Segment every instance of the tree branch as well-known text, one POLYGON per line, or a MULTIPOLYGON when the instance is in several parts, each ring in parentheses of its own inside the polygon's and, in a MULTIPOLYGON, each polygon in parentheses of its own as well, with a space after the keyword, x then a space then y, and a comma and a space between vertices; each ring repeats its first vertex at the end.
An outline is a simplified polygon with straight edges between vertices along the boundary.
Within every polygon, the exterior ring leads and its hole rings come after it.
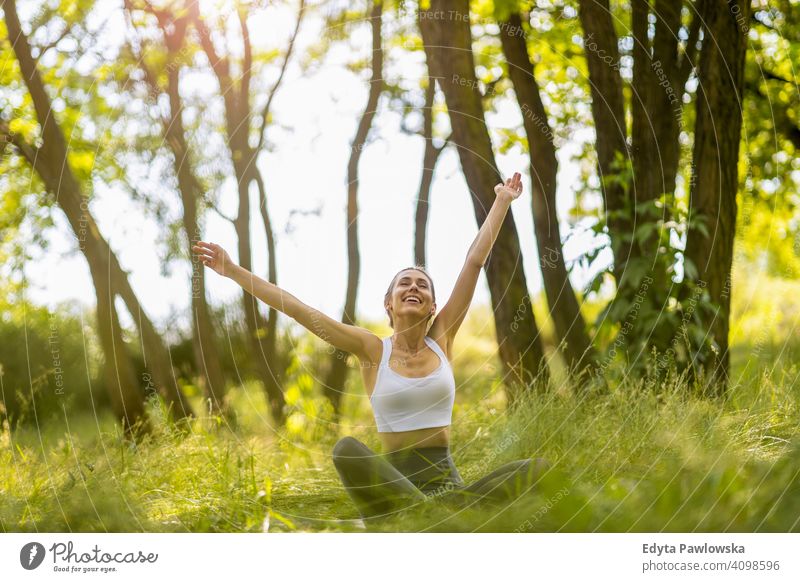
POLYGON ((3 151, 8 144, 13 145, 27 161, 34 170, 39 152, 37 147, 26 142, 19 134, 12 132, 6 120, 0 118, 0 138, 2 139, 3 151))
POLYGON ((66 26, 65 30, 53 41, 42 47, 36 47, 39 51, 38 55, 34 59, 34 63, 38 63, 39 61, 46 52, 55 47, 71 33, 74 26, 66 26))
POLYGON ((294 30, 289 43, 279 75, 277 80, 270 91, 267 101, 260 116, 262 123, 259 132, 259 140, 254 152, 258 153, 263 148, 268 118, 273 99, 282 81, 295 45, 295 43, 305 11, 305 0, 300 0, 300 5, 294 30))
POLYGON ((209 60, 211 66, 221 85, 220 89, 223 94, 231 87, 230 73, 230 64, 227 58, 219 55, 217 53, 212 40, 210 31, 200 14, 197 2, 189 2, 189 12, 199 34, 201 45, 209 60))
POLYGON ((237 12, 240 24, 244 53, 242 67, 242 75, 240 88, 239 103, 249 103, 249 94, 253 63, 252 58, 252 49, 249 32, 246 20, 247 14, 244 8, 240 8, 237 12))

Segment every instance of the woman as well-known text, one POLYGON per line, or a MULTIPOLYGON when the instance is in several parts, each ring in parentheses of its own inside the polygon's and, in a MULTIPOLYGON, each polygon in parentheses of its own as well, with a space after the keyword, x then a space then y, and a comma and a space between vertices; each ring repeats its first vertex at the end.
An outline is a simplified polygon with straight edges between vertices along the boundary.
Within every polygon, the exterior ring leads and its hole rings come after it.
POLYGON ((450 299, 437 314, 433 281, 421 268, 405 268, 394 277, 385 296, 384 303, 394 334, 382 340, 368 330, 337 321, 306 305, 290 294, 233 263, 227 253, 216 244, 200 242, 193 248, 206 266, 236 282, 247 291, 270 306, 281 311, 327 342, 359 359, 364 385, 372 406, 379 436, 386 454, 379 456, 355 438, 346 437, 337 442, 333 451, 334 464, 348 493, 364 518, 378 517, 434 497, 468 500, 474 497, 505 501, 531 488, 548 465, 542 459, 528 459, 507 464, 468 487, 464 484, 450 456, 449 434, 455 391, 455 383, 450 363, 454 338, 466 315, 480 274, 511 204, 522 193, 521 174, 515 173, 513 177, 495 187, 496 198, 470 249, 450 299))

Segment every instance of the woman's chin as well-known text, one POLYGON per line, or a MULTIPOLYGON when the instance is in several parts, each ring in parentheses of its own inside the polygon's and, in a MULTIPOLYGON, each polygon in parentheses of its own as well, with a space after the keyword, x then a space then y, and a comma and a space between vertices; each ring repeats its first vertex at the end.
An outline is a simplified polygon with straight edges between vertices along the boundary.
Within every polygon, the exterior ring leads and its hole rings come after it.
POLYGON ((404 318, 424 320, 427 316, 427 311, 421 306, 404 305, 402 309, 398 310, 396 313, 404 318))

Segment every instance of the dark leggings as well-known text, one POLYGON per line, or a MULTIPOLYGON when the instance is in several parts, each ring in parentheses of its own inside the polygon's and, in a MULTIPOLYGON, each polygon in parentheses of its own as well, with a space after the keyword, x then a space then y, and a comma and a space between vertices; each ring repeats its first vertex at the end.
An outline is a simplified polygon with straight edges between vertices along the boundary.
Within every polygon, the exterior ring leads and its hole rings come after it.
POLYGON ((467 503, 476 500, 489 500, 499 502, 508 502, 531 489, 548 467, 548 463, 542 459, 527 459, 508 463, 472 484, 465 485, 452 460, 448 447, 424 447, 378 455, 354 437, 345 437, 337 442, 333 450, 333 462, 347 492, 364 518, 373 518, 387 515, 433 498, 467 503))

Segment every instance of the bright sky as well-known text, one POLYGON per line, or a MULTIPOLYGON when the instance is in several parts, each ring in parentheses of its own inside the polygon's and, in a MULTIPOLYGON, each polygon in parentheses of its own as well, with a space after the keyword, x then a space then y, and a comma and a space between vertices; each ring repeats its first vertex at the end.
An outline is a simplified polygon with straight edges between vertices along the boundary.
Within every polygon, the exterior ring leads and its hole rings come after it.
MULTIPOLYGON (((298 66, 291 66, 273 106, 274 119, 282 126, 267 133, 274 149, 258 160, 265 177, 276 237, 279 285, 332 316, 340 315, 346 287, 346 168, 352 139, 367 96, 368 84, 340 65, 354 57, 347 48, 339 48, 314 75, 303 78, 298 66), (320 216, 293 216, 291 233, 285 231, 292 210, 311 210, 321 207, 320 216)), ((413 263, 413 217, 421 170, 424 140, 399 132, 399 116, 382 99, 375 122, 380 139, 365 148, 360 163, 359 230, 362 265, 357 307, 360 318, 383 318, 382 295, 395 272, 413 263)), ((186 313, 190 299, 188 265, 175 262, 168 277, 162 274, 157 226, 126 195, 113 191, 98 192, 90 207, 120 259, 149 314, 163 325, 171 313, 186 313)), ((472 206, 455 149, 449 147, 439 160, 433 184, 428 243, 429 268, 435 281, 441 306, 448 296, 477 228, 472 206)), ((73 299, 90 306, 95 300, 87 265, 71 240, 65 221, 60 215, 50 250, 26 266, 31 300, 49 305, 73 299)), ((512 206, 530 289, 537 292, 541 281, 533 231, 527 156, 517 150, 496 158, 503 175, 523 172, 525 194, 512 206)), ((265 47, 283 47, 293 25, 294 8, 278 7, 251 24, 254 41, 265 47)), ((571 141, 560 149, 558 212, 564 219, 574 200, 571 190, 579 175, 577 166, 567 159, 580 143, 571 141)), ((224 245, 235 259, 234 228, 214 213, 207 214, 204 238, 224 245)), ((493 140, 499 128, 521 127, 521 116, 516 103, 506 102, 500 113, 487 119, 493 140)), ((256 204, 253 208, 253 245, 256 274, 266 276, 267 254, 256 204)), ((238 295, 238 286, 208 271, 208 288, 211 302, 229 301, 238 295)), ((394 65, 390 73, 412 82, 421 75, 418 57, 394 65)), ((318 18, 305 21, 297 55, 321 33, 318 18)), ((220 205, 228 215, 236 214, 235 183, 231 179, 224 189, 220 205)), ((191 90, 215 92, 215 80, 193 80, 191 90)), ((578 255, 583 241, 576 240, 564 250, 568 260, 578 255)), ((482 280, 474 303, 488 303, 488 291, 482 280)), ((368 28, 358 41, 363 59, 368 57, 368 28)), ((113 18, 106 27, 110 39, 122 32, 113 18)), ((269 69, 270 82, 276 77, 277 68, 269 69)), ((573 139, 592 139, 590 133, 573 139)), ((569 229, 562 221, 562 235, 569 229)))

